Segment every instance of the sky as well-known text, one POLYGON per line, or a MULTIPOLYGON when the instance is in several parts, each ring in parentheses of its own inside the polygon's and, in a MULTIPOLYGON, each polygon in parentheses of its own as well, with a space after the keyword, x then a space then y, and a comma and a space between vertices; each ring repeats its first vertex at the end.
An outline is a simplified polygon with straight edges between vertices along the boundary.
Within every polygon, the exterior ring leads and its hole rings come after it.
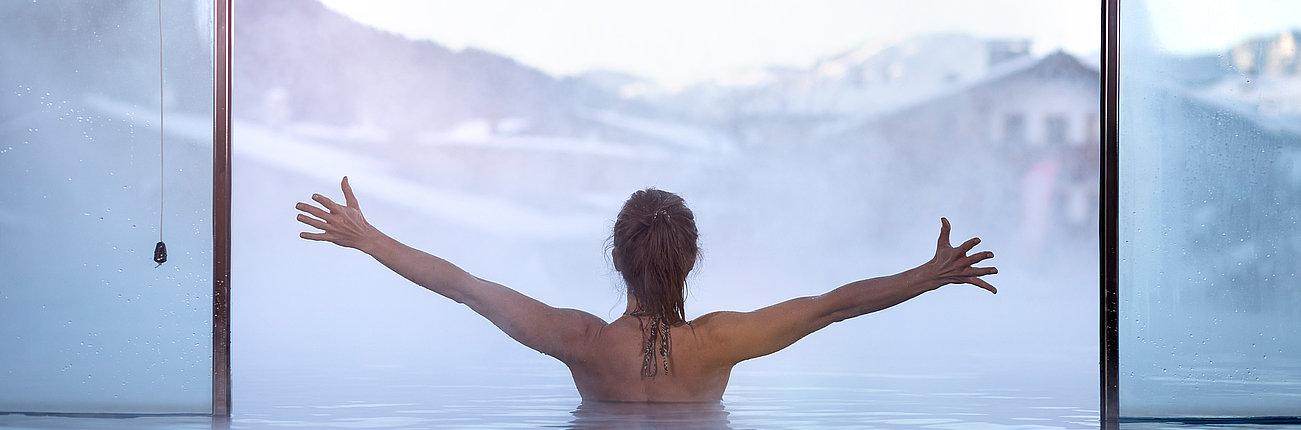
POLYGON ((361 22, 415 38, 433 40, 452 48, 475 47, 504 54, 554 75, 566 75, 595 69, 633 72, 672 86, 766 65, 809 66, 817 59, 865 45, 881 45, 914 35, 938 31, 958 31, 997 37, 1034 35, 1044 49, 1061 45, 1081 54, 1097 51, 1099 12, 1085 2, 1063 1, 985 0, 980 2, 945 0, 877 1, 843 0, 768 1, 762 0, 662 0, 651 2, 600 0, 478 0, 468 1, 352 0, 323 0, 326 5, 361 22), (1040 16, 1046 19, 1028 20, 987 12, 992 9, 1012 9, 1029 16, 1040 16))
POLYGON ((1279 32, 1288 29, 1301 29, 1301 1, 1291 0, 1147 0, 1146 4, 1152 27, 1161 45, 1168 51, 1176 53, 1202 53, 1222 50, 1244 39, 1279 32))
MULTIPOLYGON (((414 38, 432 40, 455 49, 474 47, 503 54, 557 76, 593 70, 614 70, 648 77, 668 86, 677 86, 767 65, 806 67, 821 58, 862 46, 881 46, 922 33, 963 32, 985 37, 1019 37, 1033 39, 1038 54, 1059 48, 1078 55, 1096 55, 1100 38, 1100 2, 1084 0, 802 0, 663 0, 652 2, 601 0, 469 0, 447 1, 397 0, 322 0, 329 7, 366 24, 414 38)), ((1152 27, 1168 50, 1183 53, 1220 49, 1246 37, 1301 25, 1301 1, 1259 0, 1236 2, 1231 9, 1214 0, 1153 0, 1149 6, 1158 20, 1152 27)))

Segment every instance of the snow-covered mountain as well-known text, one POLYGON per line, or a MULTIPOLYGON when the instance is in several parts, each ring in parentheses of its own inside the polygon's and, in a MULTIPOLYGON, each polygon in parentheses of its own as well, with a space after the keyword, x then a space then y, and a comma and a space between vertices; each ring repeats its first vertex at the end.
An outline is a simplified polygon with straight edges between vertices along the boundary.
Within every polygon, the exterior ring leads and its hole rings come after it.
POLYGON ((1029 55, 1030 42, 1023 40, 989 40, 963 34, 943 33, 925 35, 888 44, 869 44, 827 57, 806 68, 773 67, 742 71, 687 88, 663 99, 679 108, 716 117, 756 116, 837 117, 867 115, 888 110, 930 96, 943 89, 975 80, 987 74, 997 64, 1029 55))
POLYGON ((593 72, 577 76, 553 76, 503 55, 472 48, 453 50, 432 41, 411 39, 356 22, 312 0, 250 2, 237 8, 235 85, 236 116, 280 128, 304 131, 313 136, 342 143, 389 144, 397 146, 461 144, 490 145, 508 140, 526 148, 563 138, 585 147, 594 142, 642 150, 724 150, 730 146, 727 138, 690 121, 673 117, 638 97, 637 84, 647 91, 657 91, 649 81, 613 72, 593 72))
POLYGON ((427 40, 414 40, 364 25, 310 0, 252 2, 238 9, 236 87, 237 115, 273 125, 308 130, 317 135, 361 136, 370 142, 441 143, 454 142, 484 144, 507 138, 538 136, 655 147, 666 150, 698 149, 725 150, 734 146, 738 119, 776 116, 818 122, 857 118, 901 106, 986 75, 996 64, 1028 55, 1028 40, 989 40, 961 34, 932 34, 890 43, 868 44, 827 57, 805 68, 771 67, 741 71, 680 89, 667 89, 646 78, 615 71, 593 71, 571 76, 553 76, 504 56, 471 48, 457 51, 427 40), (668 123, 676 131, 662 133, 668 123))

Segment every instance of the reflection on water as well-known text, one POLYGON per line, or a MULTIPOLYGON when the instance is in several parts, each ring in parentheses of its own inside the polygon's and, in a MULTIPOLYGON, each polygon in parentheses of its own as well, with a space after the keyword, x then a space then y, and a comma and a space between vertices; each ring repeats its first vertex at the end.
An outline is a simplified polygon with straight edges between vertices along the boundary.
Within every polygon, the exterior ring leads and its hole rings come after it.
POLYGON ((1301 425, 1289 424, 1220 424, 1194 423, 1173 422, 1165 423, 1157 422, 1151 423, 1146 422, 1142 423, 1122 423, 1119 427, 1123 430, 1178 430, 1201 429, 1223 429, 1246 430, 1294 430, 1301 429, 1301 425))
POLYGON ((114 418, 34 416, 12 414, 8 415, 0 415, 0 428, 7 429, 67 429, 90 430, 199 430, 225 430, 230 428, 230 424, 223 420, 215 420, 205 417, 126 417, 114 418))
POLYGON ((692 403, 662 403, 656 404, 632 402, 597 402, 583 402, 572 411, 573 419, 568 423, 571 427, 580 429, 595 428, 683 428, 706 429, 732 429, 725 405, 718 402, 692 403))

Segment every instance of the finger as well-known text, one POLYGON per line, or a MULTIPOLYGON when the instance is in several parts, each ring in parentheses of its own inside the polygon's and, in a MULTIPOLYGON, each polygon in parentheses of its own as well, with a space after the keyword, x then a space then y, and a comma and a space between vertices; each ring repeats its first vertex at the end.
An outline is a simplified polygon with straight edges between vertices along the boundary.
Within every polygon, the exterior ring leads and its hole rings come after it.
POLYGON ((984 251, 979 253, 964 257, 957 262, 962 266, 971 266, 984 260, 995 257, 992 251, 984 251))
POLYGON ((298 202, 295 207, 299 210, 306 212, 318 218, 325 219, 327 216, 327 212, 315 206, 301 202, 298 202))
POLYGON ((330 237, 324 233, 300 232, 299 236, 304 239, 316 241, 329 241, 330 237))
POLYGON ((319 194, 313 194, 312 199, 320 203, 327 209, 332 213, 336 211, 342 207, 329 198, 319 194))
POLYGON ((946 217, 941 217, 941 228, 940 235, 938 239, 938 245, 944 247, 951 247, 950 236, 950 224, 946 217))
POLYGON ((964 271, 964 274, 968 276, 983 276, 997 274, 998 272, 997 267, 972 267, 964 271))
POLYGON ((975 277, 965 278, 964 282, 981 288, 989 291, 994 294, 997 294, 997 289, 993 286, 987 282, 979 278, 975 277))
POLYGON ((326 230, 326 222, 317 219, 303 214, 297 214, 297 220, 303 223, 321 230, 326 230))
POLYGON ((349 207, 355 208, 359 209, 359 205, 357 200, 349 183, 347 176, 344 176, 341 183, 341 187, 344 194, 345 200, 345 204, 349 207))
POLYGON ((977 237, 973 237, 962 244, 957 248, 960 253, 964 255, 972 249, 981 242, 981 239, 977 237))

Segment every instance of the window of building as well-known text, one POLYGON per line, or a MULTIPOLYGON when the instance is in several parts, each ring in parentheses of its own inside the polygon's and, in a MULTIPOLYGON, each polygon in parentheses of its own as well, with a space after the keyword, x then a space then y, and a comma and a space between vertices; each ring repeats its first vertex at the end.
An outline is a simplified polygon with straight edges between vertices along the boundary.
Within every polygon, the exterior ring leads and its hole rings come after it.
POLYGON ((1016 143, 1025 142, 1027 134, 1025 116, 1019 113, 1010 113, 1003 116, 1002 133, 1003 141, 1016 143))
POLYGON ((1069 121, 1066 116, 1058 114, 1045 116, 1044 123, 1044 134, 1043 139, 1045 144, 1049 146, 1062 146, 1067 144, 1069 140, 1069 121))

